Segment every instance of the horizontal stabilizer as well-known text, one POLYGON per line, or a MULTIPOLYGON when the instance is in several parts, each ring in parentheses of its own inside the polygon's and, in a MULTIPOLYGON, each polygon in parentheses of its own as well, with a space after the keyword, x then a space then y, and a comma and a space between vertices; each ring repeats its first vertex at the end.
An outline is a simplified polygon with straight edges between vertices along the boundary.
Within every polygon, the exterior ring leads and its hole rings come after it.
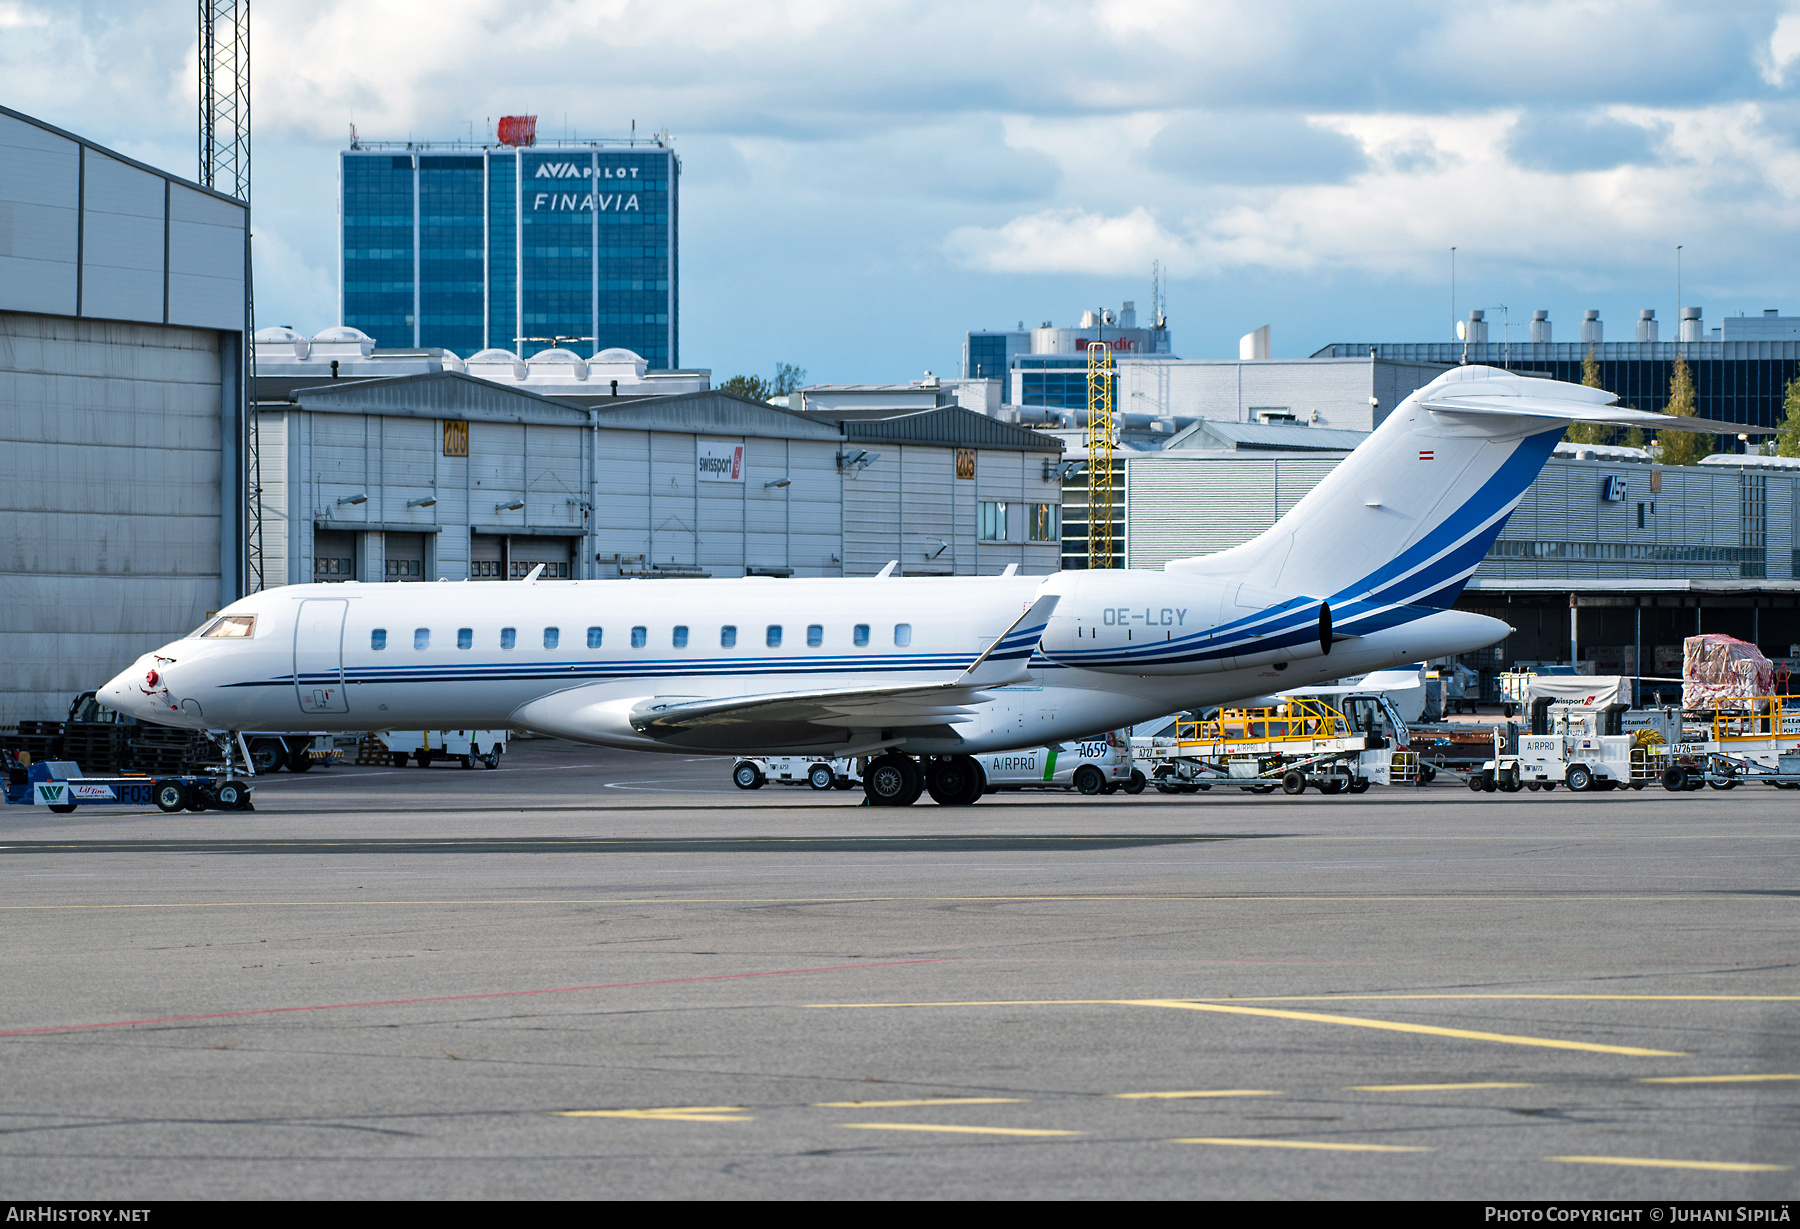
POLYGON ((1773 429, 1738 423, 1637 410, 1630 408, 1579 400, 1506 396, 1447 396, 1439 395, 1421 402, 1423 408, 1437 413, 1494 416, 1542 418, 1566 422, 1584 422, 1637 427, 1648 429, 1733 434, 1773 434, 1773 429))

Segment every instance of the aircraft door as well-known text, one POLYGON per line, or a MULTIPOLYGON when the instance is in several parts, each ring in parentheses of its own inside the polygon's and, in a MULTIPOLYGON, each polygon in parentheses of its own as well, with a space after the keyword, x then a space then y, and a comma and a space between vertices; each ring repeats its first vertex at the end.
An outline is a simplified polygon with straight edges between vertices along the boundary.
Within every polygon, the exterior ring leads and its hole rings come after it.
POLYGON ((294 658, 294 678, 300 711, 304 714, 347 713, 348 707, 343 678, 343 638, 348 602, 341 598, 302 601, 295 631, 294 658))

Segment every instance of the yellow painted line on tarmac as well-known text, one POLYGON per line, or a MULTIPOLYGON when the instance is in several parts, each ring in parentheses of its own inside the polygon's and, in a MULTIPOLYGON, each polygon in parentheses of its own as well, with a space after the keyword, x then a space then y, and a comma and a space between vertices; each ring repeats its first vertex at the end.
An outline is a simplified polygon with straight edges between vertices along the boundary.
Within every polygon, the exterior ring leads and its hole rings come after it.
POLYGON ((1641 1079, 1637 1082, 1659 1084, 1710 1084, 1791 1081, 1800 1080, 1800 1074, 1739 1074, 1733 1075, 1665 1077, 1650 1077, 1641 1079))
POLYGON ((1284 1095, 1279 1090, 1226 1089, 1218 1090, 1144 1092, 1113 1094, 1115 1099, 1184 1099, 1246 1097, 1284 1095))
POLYGON ((1411 994, 1292 996, 1244 996, 1232 998, 1233 1002, 1334 1002, 1373 1001, 1455 1001, 1459 1000, 1522 1001, 1717 1002, 1800 1002, 1800 995, 1655 995, 1526 993, 1508 994, 1421 993, 1411 994))
POLYGON ((1576 1164, 1592 1164, 1634 1167, 1665 1168, 1745 1173, 1786 1171, 1792 1167, 1783 1165, 1625 1157, 1568 1155, 1545 1157, 1546 1161, 1576 1164))
POLYGON ((1528 1088, 1538 1086, 1532 1083, 1510 1082, 1470 1082, 1466 1083, 1435 1083, 1350 1086, 1347 1091, 1396 1092, 1480 1090, 1528 1088))
POLYGON ((1638 1047, 1609 1045, 1553 1038, 1498 1033, 1340 1015, 1240 1006, 1225 1003, 1172 999, 1095 999, 1087 1000, 1018 1000, 813 1004, 807 1007, 851 1009, 950 1007, 1107 1005, 1156 1007, 1289 1020, 1529 1047, 1557 1049, 1635 1057, 1686 1057, 1686 1053, 1638 1047))
POLYGON ((658 1121, 705 1122, 735 1122, 754 1121, 753 1117, 745 1114, 742 1106, 709 1107, 672 1107, 640 1109, 576 1111, 557 1111, 554 1116, 577 1118, 607 1118, 658 1121))
POLYGON ((1168 1142, 1187 1144, 1329 1151, 1391 1153, 1413 1153, 1433 1151, 1428 1147, 1263 1139, 1234 1137, 1196 1137, 1172 1139, 1168 1142))
POLYGON ((1068 1137, 1081 1135, 1085 1132, 1062 1130, 984 1127, 957 1125, 871 1122, 867 1123, 840 1123, 835 1125, 851 1129, 880 1130, 1025 1137, 1068 1137))
POLYGON ((889 1108, 931 1106, 1015 1104, 1027 1102, 1025 1098, 992 1098, 969 1097, 965 1098, 930 1098, 903 1100, 849 1101, 814 1103, 814 1108, 889 1108))
POLYGON ((1639 1057, 1681 1056, 1680 1053, 1637 1047, 1615 1046, 1561 1039, 1508 1034, 1366 1018, 1237 1006, 1228 1004, 1190 1002, 1179 1000, 1137 1000, 1141 1005, 1230 1014, 1237 1014, 1488 1042, 1492 1043, 1612 1054, 1639 1057))

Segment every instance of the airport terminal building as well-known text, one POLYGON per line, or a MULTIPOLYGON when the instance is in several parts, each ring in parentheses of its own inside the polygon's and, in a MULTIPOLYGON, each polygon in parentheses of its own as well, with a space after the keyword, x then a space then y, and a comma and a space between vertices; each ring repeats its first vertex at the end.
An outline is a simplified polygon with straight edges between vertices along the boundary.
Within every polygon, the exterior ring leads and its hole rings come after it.
POLYGON ((443 347, 464 358, 489 348, 516 351, 522 358, 566 340, 586 354, 620 347, 642 356, 653 370, 679 367, 678 229, 680 160, 665 142, 652 138, 621 141, 549 141, 519 145, 448 142, 355 141, 340 153, 341 254, 339 323, 367 332, 382 348, 443 347))

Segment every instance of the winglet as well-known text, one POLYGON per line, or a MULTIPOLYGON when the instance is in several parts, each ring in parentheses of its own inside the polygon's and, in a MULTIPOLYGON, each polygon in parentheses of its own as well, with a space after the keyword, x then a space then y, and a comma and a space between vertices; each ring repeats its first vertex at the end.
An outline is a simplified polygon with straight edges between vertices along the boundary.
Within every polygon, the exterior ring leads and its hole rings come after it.
POLYGON ((1025 680, 1028 676, 1027 665, 1041 638, 1060 597, 1052 594, 1040 597, 999 637, 975 661, 956 682, 956 686, 997 686, 1025 680))

